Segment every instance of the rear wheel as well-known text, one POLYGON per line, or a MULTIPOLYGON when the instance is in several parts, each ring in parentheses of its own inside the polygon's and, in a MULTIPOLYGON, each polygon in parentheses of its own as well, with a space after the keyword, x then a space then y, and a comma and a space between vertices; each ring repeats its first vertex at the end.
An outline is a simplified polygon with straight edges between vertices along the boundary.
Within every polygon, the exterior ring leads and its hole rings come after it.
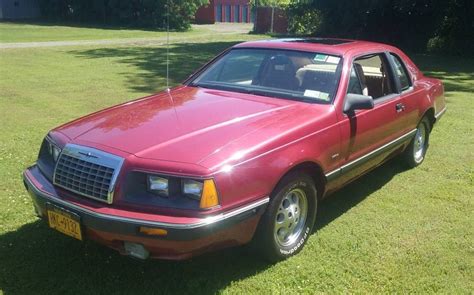
POLYGON ((416 131, 416 133, 412 140, 408 146, 405 150, 402 156, 405 163, 409 168, 413 168, 421 164, 425 157, 429 144, 429 136, 431 128, 431 124, 428 118, 424 117, 418 125, 416 131))
POLYGON ((260 254, 272 262, 276 262, 282 260, 299 252, 306 242, 312 230, 316 216, 317 202, 317 194, 315 184, 311 177, 303 173, 294 172, 285 176, 275 190, 271 197, 271 201, 261 220, 257 231, 254 242, 260 254))

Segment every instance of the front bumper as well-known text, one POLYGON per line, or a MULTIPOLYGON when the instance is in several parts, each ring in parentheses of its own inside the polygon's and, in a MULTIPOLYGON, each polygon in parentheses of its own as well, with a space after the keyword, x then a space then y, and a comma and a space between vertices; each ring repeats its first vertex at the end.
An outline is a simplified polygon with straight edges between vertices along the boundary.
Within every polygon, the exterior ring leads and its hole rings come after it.
POLYGON ((40 217, 45 218, 47 206, 52 205, 62 208, 79 216, 84 236, 117 250, 123 254, 127 254, 124 243, 134 243, 142 245, 149 253, 151 258, 172 259, 185 259, 201 253, 220 248, 244 244, 250 241, 254 233, 260 217, 270 199, 264 198, 239 208, 210 217, 202 218, 175 218, 168 216, 144 214, 111 209, 115 214, 104 213, 104 208, 94 208, 73 202, 58 195, 56 189, 43 175, 35 165, 24 171, 23 177, 25 186, 33 200, 36 212, 40 217), (164 229, 168 232, 166 236, 147 236, 138 231, 141 226, 164 229), (127 216, 116 214, 125 212, 127 216), (170 220, 179 220, 179 222, 170 222, 170 220))

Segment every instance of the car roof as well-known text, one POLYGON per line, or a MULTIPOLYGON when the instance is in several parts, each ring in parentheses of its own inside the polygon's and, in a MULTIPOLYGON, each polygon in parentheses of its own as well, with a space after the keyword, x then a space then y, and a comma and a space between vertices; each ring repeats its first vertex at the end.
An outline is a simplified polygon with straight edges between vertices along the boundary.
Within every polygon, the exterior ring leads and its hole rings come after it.
POLYGON ((275 39, 245 42, 235 45, 234 48, 269 48, 293 50, 297 50, 330 54, 344 56, 348 54, 355 55, 373 51, 384 51, 388 50, 392 51, 396 48, 385 44, 373 42, 346 39, 328 38, 286 38, 284 39, 275 39))

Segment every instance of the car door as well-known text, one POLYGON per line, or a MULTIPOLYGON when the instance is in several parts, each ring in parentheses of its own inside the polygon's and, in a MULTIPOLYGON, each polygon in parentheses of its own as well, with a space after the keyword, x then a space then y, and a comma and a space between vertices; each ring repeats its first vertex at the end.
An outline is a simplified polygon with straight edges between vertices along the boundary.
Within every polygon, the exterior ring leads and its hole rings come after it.
POLYGON ((418 102, 424 94, 423 89, 415 89, 412 79, 403 60, 400 56, 392 52, 388 53, 393 70, 395 78, 395 82, 399 85, 396 86, 399 87, 401 97, 403 101, 404 107, 403 114, 406 120, 404 126, 406 133, 416 128, 418 124, 420 119, 420 115, 418 111, 418 102))
POLYGON ((400 146, 401 139, 407 136, 405 128, 404 100, 400 95, 400 91, 388 55, 383 52, 362 56, 353 60, 348 87, 348 93, 352 93, 372 96, 374 103, 374 108, 369 110, 360 110, 351 115, 345 114, 341 125, 342 148, 341 152, 344 156, 343 166, 340 172, 339 182, 344 183, 353 179, 381 163, 395 149, 400 146))

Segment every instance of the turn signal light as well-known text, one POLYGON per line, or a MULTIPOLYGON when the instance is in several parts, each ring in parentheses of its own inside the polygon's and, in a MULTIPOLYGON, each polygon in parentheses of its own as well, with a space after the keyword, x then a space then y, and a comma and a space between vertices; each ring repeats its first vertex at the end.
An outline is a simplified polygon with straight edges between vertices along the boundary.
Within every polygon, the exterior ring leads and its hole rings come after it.
POLYGON ((142 233, 148 235, 165 236, 168 234, 167 230, 158 228, 140 227, 140 233, 142 233))
POLYGON ((203 209, 211 208, 216 206, 220 204, 219 203, 217 191, 214 181, 211 179, 206 179, 208 180, 204 180, 202 194, 200 202, 200 208, 203 209))

